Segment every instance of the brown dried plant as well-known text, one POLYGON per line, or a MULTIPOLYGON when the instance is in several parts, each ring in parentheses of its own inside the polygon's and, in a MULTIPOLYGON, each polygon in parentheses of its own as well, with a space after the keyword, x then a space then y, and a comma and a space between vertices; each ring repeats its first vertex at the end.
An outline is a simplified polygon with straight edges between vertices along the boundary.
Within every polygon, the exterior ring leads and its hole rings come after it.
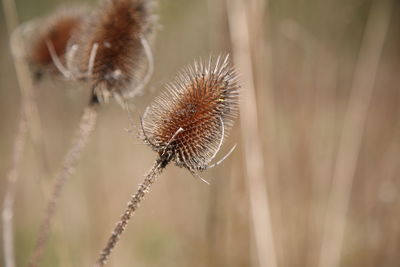
POLYGON ((125 99, 132 96, 142 89, 149 79, 152 71, 152 57, 148 40, 151 39, 155 22, 155 17, 153 14, 153 1, 137 0, 105 0, 102 5, 86 22, 77 38, 73 39, 70 49, 70 59, 67 63, 72 76, 89 80, 93 89, 93 93, 99 102, 107 102, 111 96, 123 106, 125 106, 125 99), (145 57, 147 57, 148 72, 145 77, 140 77, 144 66, 143 62, 145 57))
POLYGON ((48 39, 55 36, 50 34, 41 35, 45 40, 37 41, 38 49, 43 49, 43 53, 36 53, 44 63, 50 57, 55 67, 68 79, 82 79, 91 82, 92 94, 89 104, 85 109, 75 137, 63 161, 62 168, 56 176, 51 197, 47 205, 44 219, 40 227, 33 254, 29 262, 30 267, 38 266, 41 259, 50 234, 51 223, 57 208, 57 204, 66 181, 70 176, 78 163, 83 149, 90 138, 95 126, 99 104, 106 102, 111 95, 124 107, 126 106, 126 98, 133 95, 126 93, 143 88, 150 78, 152 67, 151 51, 146 38, 152 32, 153 20, 151 9, 151 1, 141 0, 106 0, 103 6, 96 11, 87 19, 81 21, 82 25, 77 27, 75 32, 64 29, 72 27, 73 22, 53 24, 61 28, 52 31, 54 32, 72 33, 67 37, 58 34, 58 40, 48 39), (145 77, 141 78, 139 74, 142 70, 144 55, 149 59, 149 70, 145 77))
POLYGON ((142 140, 158 153, 158 158, 152 168, 146 175, 135 194, 133 194, 127 206, 104 248, 101 252, 95 266, 103 266, 106 262, 112 251, 126 227, 128 222, 153 183, 166 166, 172 161, 178 166, 186 168, 196 177, 202 178, 195 171, 203 171, 218 165, 231 153, 233 149, 221 160, 213 164, 210 164, 220 149, 229 129, 238 113, 238 93, 239 87, 235 70, 230 66, 228 55, 221 62, 221 57, 210 58, 208 62, 195 63, 193 67, 188 67, 181 72, 173 83, 169 84, 164 93, 157 97, 151 106, 147 109, 141 122, 142 128, 140 135, 142 140))
POLYGON ((26 45, 27 61, 36 68, 36 78, 40 78, 44 72, 49 72, 53 75, 57 74, 61 74, 60 70, 62 65, 65 64, 68 47, 69 42, 74 35, 79 32, 84 22, 85 18, 89 13, 88 8, 78 7, 67 7, 56 10, 49 17, 32 24, 38 24, 32 26, 30 35, 34 35, 26 45))

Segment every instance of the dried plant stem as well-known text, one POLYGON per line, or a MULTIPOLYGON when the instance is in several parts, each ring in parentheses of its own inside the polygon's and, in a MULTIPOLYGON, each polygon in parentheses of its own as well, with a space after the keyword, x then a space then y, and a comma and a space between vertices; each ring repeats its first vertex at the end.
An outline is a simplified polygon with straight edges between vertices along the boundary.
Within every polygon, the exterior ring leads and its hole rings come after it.
POLYGON ((80 122, 78 130, 70 148, 64 159, 63 166, 59 173, 56 176, 52 194, 46 208, 44 219, 40 227, 38 236, 34 250, 28 266, 33 267, 38 266, 39 263, 43 255, 44 249, 49 237, 51 225, 51 222, 54 216, 59 198, 60 198, 63 187, 66 181, 72 174, 76 166, 80 159, 82 152, 94 129, 97 117, 97 104, 92 104, 85 108, 85 109, 80 122))
POLYGON ((31 135, 34 147, 42 158, 43 164, 42 168, 44 173, 48 173, 47 160, 44 145, 41 122, 37 105, 35 99, 34 86, 28 64, 24 58, 19 55, 25 54, 23 41, 19 33, 14 31, 18 28, 19 23, 14 0, 3 0, 4 11, 8 30, 10 37, 10 45, 13 52, 12 54, 21 96, 23 100, 22 103, 26 106, 24 108, 26 112, 25 116, 29 130, 29 134, 31 135))
POLYGON ((356 170, 359 153, 369 108, 381 55, 390 20, 391 5, 393 1, 375 1, 371 8, 369 18, 367 23, 358 61, 354 75, 350 98, 344 121, 341 138, 338 150, 338 154, 333 176, 332 184, 322 241, 320 260, 319 266, 324 267, 338 267, 340 263, 345 231, 347 213, 350 205, 351 193, 353 183, 356 170))
MULTIPOLYGON (((7 177, 7 184, 3 206, 2 216, 3 228, 3 243, 5 267, 15 267, 15 261, 13 227, 13 211, 15 194, 19 167, 22 157, 22 153, 25 141, 25 136, 29 127, 35 147, 39 147, 43 161, 46 167, 46 160, 43 143, 40 119, 34 96, 33 87, 33 82, 31 78, 29 68, 25 60, 17 56, 16 53, 12 53, 13 57, 13 61, 22 98, 19 119, 18 128, 13 148, 13 155, 12 166, 7 177)), ((14 0, 3 0, 2 2, 8 31, 11 41, 11 48, 15 51, 22 52, 23 46, 19 36, 13 35, 14 30, 18 27, 19 23, 18 17, 14 0)))
POLYGON ((24 147, 25 143, 24 139, 27 131, 27 125, 25 115, 24 105, 21 105, 20 111, 20 115, 19 123, 16 136, 15 137, 13 148, 12 166, 8 173, 6 183, 7 183, 2 212, 3 238, 3 244, 5 267, 15 267, 14 237, 13 220, 13 213, 14 202, 16 190, 16 185, 18 177, 19 163, 21 160, 23 155, 22 154, 24 147))
MULTIPOLYGON (((242 76, 243 86, 246 90, 242 91, 242 100, 240 104, 241 116, 241 125, 242 137, 245 154, 246 173, 250 200, 250 206, 257 257, 259 266, 264 267, 277 267, 277 262, 272 227, 269 202, 264 167, 264 159, 261 147, 262 147, 259 134, 259 129, 253 67, 251 55, 251 43, 249 29, 250 29, 248 20, 249 16, 246 11, 248 4, 241 0, 227 0, 229 26, 233 53, 236 64, 242 76)), ((255 3, 257 1, 252 1, 250 5, 255 3)))
POLYGON ((139 186, 135 194, 133 194, 124 212, 123 212, 120 220, 117 224, 108 240, 107 244, 101 252, 99 258, 94 266, 97 267, 104 266, 112 251, 115 246, 119 240, 127 225, 134 213, 139 207, 140 203, 148 192, 150 188, 160 174, 163 169, 162 162, 156 160, 156 162, 152 169, 145 175, 145 179, 139 186))

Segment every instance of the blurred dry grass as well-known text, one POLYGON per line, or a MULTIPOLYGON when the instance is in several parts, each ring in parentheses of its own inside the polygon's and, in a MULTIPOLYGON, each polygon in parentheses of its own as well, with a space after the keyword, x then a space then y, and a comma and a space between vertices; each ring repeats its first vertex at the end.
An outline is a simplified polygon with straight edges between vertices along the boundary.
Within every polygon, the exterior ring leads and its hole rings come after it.
MULTIPOLYGON (((271 0, 265 3, 264 28, 250 27, 257 106, 264 164, 278 266, 318 266, 329 195, 354 74, 365 28, 373 1, 361 0, 271 0)), ((109 266, 254 266, 258 265, 244 164, 243 144, 238 122, 222 152, 238 141, 238 148, 225 163, 203 175, 212 178, 210 187, 193 178, 187 171, 170 166, 162 176, 134 218, 112 257, 109 266)), ((359 149, 348 211, 340 266, 376 266, 395 267, 400 265, 400 19, 400 3, 392 0, 391 18, 380 61, 359 149)), ((88 266, 92 264, 131 194, 156 156, 124 129, 131 125, 127 116, 115 103, 101 108, 97 129, 75 174, 69 182, 63 196, 52 237, 43 266, 88 266)), ((147 93, 135 100, 134 120, 138 123, 138 116, 166 82, 173 78, 177 70, 200 56, 230 50, 230 38, 225 1, 161 0, 159 8, 161 27, 154 52, 156 71, 147 93)), ((58 169, 89 95, 87 89, 52 80, 45 80, 36 91, 51 174, 58 169)), ((25 266, 32 249, 45 204, 42 185, 51 183, 52 177, 42 176, 40 155, 29 136, 16 198, 16 249, 18 266, 25 266)), ((12 143, 16 129, 20 97, 10 55, 2 10, 0 10, 0 70, 1 74, 0 99, 0 176, 4 178, 11 163, 12 143)), ((21 1, 17 2, 19 13, 24 21, 43 15, 67 1, 21 1)), ((4 195, 4 179, 0 179, 0 197, 4 195)))

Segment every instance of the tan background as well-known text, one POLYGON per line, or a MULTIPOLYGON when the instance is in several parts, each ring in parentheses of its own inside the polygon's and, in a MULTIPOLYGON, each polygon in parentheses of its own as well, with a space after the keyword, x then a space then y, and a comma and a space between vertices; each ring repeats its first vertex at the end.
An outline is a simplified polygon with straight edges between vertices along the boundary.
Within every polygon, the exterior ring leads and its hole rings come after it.
MULTIPOLYGON (((272 226, 279 266, 317 266, 325 215, 340 138, 362 38, 372 1, 362 0, 270 0, 266 7, 263 27, 251 30, 264 32, 264 42, 255 38, 254 62, 259 121, 262 151, 271 208, 272 226), (270 103, 274 104, 273 122, 267 121, 270 103), (267 145, 272 132, 275 139, 273 148, 267 145), (272 52, 269 57, 261 57, 263 48, 272 52), (267 175, 274 166, 276 171, 274 175, 267 175)), ((221 156, 236 142, 239 148, 220 166, 201 175, 212 180, 209 186, 192 177, 188 171, 170 165, 162 175, 129 225, 108 266, 258 266, 249 202, 248 183, 244 168, 243 141, 238 120, 222 150, 221 156)), ((380 266, 391 267, 400 266, 400 17, 399 1, 393 1, 391 19, 380 62, 360 148, 347 220, 341 266, 364 267, 380 266)), ((115 102, 101 108, 96 130, 75 173, 66 186, 56 218, 56 225, 42 266, 91 266, 131 194, 156 157, 149 147, 140 144, 136 137, 137 128, 130 135, 124 128, 131 128, 128 116, 115 102)), ((134 100, 133 120, 137 127, 139 116, 150 102, 179 69, 197 58, 231 50, 225 1, 161 0, 159 4, 160 25, 154 50, 155 72, 145 94, 134 100)), ((88 88, 55 80, 45 80, 35 89, 43 128, 47 171, 52 174, 57 171, 88 98, 88 88)), ((51 184, 53 175, 44 175, 43 159, 28 137, 16 200, 16 249, 18 266, 25 266, 32 249, 45 204, 44 193, 51 184)), ((9 50, 3 12, 0 8, 0 198, 4 195, 4 178, 10 166, 13 139, 16 129, 20 96, 9 50)), ((27 21, 47 14, 60 5, 69 5, 72 1, 19 0, 17 5, 21 21, 27 21)))

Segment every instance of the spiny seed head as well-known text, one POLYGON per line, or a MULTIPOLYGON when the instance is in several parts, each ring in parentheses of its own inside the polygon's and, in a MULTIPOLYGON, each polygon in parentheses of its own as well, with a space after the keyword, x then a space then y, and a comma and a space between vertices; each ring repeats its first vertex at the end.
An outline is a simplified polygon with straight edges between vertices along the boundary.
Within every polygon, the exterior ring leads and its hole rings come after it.
POLYGON ((33 33, 35 36, 33 41, 27 52, 28 61, 39 68, 46 68, 52 71, 56 70, 48 45, 49 43, 53 46, 55 53, 61 62, 65 62, 65 56, 69 40, 79 30, 83 23, 84 17, 87 12, 86 8, 62 8, 53 13, 52 15, 40 22, 39 29, 33 33))
POLYGON ((228 132, 238 114, 238 94, 239 86, 236 73, 229 63, 229 56, 224 57, 210 58, 208 62, 195 62, 194 66, 189 66, 179 73, 175 81, 167 86, 165 91, 156 99, 143 116, 142 127, 142 137, 145 143, 151 145, 154 150, 158 152, 161 159, 166 161, 165 165, 172 159, 179 167, 185 167, 192 171, 206 169, 220 148, 224 137, 228 132))
POLYGON ((128 89, 136 75, 140 74, 143 65, 144 49, 140 38, 149 38, 154 26, 154 17, 152 14, 152 0, 104 0, 103 6, 94 13, 85 25, 80 37, 75 42, 78 49, 71 65, 77 67, 80 73, 85 73, 88 71, 90 59, 94 47, 97 46, 92 72, 92 76, 88 77, 92 83, 95 90, 102 93, 123 95, 123 91, 128 89))

